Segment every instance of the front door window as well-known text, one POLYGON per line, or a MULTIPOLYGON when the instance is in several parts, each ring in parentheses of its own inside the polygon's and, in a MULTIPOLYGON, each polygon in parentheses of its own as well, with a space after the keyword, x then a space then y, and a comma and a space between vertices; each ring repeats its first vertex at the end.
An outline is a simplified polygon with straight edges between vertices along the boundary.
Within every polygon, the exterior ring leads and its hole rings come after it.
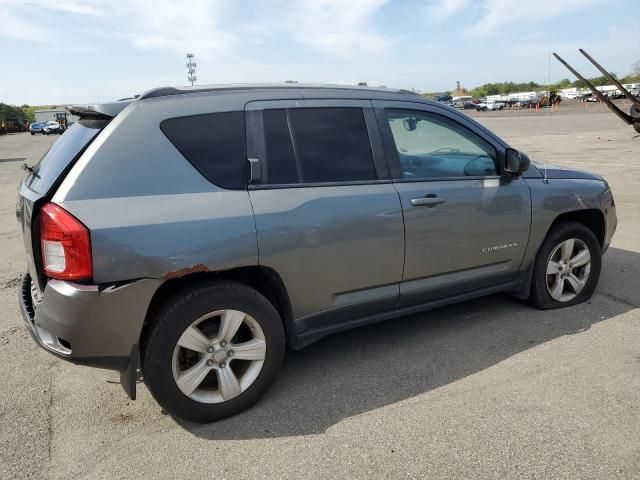
POLYGON ((460 124, 440 115, 424 112, 400 110, 389 110, 386 115, 396 147, 401 170, 401 177, 409 179, 434 179, 494 176, 498 174, 496 150, 490 144, 460 124))

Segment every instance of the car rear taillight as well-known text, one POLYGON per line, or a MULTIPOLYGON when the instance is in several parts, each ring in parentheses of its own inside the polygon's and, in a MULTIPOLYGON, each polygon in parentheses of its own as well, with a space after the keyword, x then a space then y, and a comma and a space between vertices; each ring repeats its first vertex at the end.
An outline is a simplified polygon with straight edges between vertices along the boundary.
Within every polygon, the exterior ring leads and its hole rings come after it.
POLYGON ((89 230, 69 213, 59 206, 53 203, 48 203, 40 211, 40 235, 44 272, 48 277, 67 280, 73 280, 88 279, 92 277, 92 263, 89 230))

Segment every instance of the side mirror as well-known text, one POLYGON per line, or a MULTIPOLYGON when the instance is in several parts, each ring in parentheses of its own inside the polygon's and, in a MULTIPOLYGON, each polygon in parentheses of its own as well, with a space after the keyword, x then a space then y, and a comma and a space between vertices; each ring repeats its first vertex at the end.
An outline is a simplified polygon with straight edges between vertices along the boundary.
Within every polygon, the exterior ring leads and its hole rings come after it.
POLYGON ((530 160, 528 156, 523 153, 511 148, 507 148, 505 156, 505 166, 504 171, 513 175, 520 175, 529 168, 530 164, 530 160))
POLYGON ((403 125, 406 131, 412 131, 416 130, 417 126, 417 120, 414 118, 409 117, 403 120, 403 125))

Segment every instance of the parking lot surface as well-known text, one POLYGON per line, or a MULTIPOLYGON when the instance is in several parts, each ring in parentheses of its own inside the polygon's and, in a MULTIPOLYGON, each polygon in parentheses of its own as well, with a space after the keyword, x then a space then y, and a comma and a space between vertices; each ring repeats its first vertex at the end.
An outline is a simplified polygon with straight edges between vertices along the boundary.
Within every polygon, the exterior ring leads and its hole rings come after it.
POLYGON ((604 261, 600 284, 591 302, 560 310, 541 312, 505 295, 496 295, 324 338, 301 352, 289 352, 281 375, 262 401, 241 415, 208 425, 192 425, 164 415, 142 384, 136 402, 128 400, 119 385, 117 373, 67 364, 36 347, 22 324, 17 303, 17 280, 24 267, 20 228, 15 219, 16 186, 23 176, 22 159, 32 165, 57 138, 22 134, 0 136, 0 430, 0 478, 217 478, 430 478, 447 479, 521 478, 588 479, 640 478, 640 139, 639 135, 598 104, 585 109, 580 106, 554 114, 523 112, 471 112, 477 119, 536 160, 590 170, 603 175, 612 187, 620 225, 604 261))

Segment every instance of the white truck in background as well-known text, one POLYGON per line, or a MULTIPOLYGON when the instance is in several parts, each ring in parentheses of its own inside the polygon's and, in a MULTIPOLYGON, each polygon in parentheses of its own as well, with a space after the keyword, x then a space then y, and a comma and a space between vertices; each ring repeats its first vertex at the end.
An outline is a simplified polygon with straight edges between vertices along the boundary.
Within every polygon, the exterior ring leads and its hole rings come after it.
POLYGON ((495 100, 485 100, 476 105, 476 111, 485 111, 502 110, 505 108, 506 104, 503 102, 495 100))

